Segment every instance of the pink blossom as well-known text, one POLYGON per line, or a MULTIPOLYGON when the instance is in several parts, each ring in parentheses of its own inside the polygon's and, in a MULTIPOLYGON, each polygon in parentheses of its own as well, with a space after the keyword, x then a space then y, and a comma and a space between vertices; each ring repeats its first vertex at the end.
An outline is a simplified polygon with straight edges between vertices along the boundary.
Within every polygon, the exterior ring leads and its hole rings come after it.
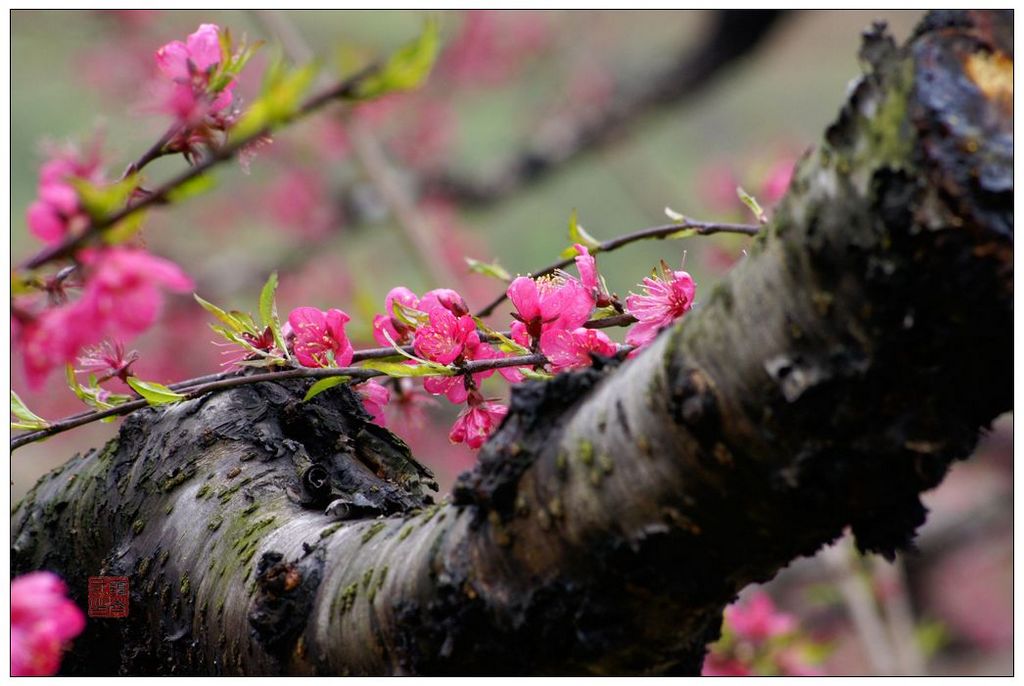
POLYGON ((479 341, 474 320, 468 316, 457 317, 446 308, 435 306, 429 313, 429 323, 418 328, 415 337, 414 347, 418 354, 432 361, 447 365, 459 358, 468 346, 475 346, 479 341))
POLYGON ((480 401, 475 404, 471 402, 460 414, 454 424, 449 435, 449 440, 453 443, 465 443, 471 448, 476 449, 480 447, 491 433, 495 430, 507 413, 508 407, 495 402, 480 401))
POLYGON ((183 126, 166 146, 166 150, 182 152, 190 160, 196 157, 201 146, 214 147, 219 134, 226 131, 234 122, 236 114, 231 111, 232 93, 237 79, 231 78, 225 81, 213 78, 219 71, 223 57, 220 44, 220 28, 213 24, 203 24, 185 42, 173 41, 156 50, 155 59, 159 70, 166 80, 157 85, 157 110, 170 114, 183 126))
POLYGON ((463 297, 458 293, 451 289, 442 288, 428 291, 419 302, 418 309, 425 312, 429 312, 436 307, 440 306, 450 311, 456 316, 460 317, 468 314, 469 310, 463 297))
POLYGON ((810 663, 807 658, 796 649, 785 649, 775 656, 775 661, 781 674, 785 676, 821 676, 825 675, 824 670, 810 663))
MULTIPOLYGON (((424 378, 424 389, 428 392, 435 395, 445 395, 452 404, 460 404, 466 401, 469 394, 465 375, 444 377, 438 376, 424 378)), ((467 339, 461 357, 463 361, 483 360, 500 358, 504 355, 487 344, 480 342, 478 334, 472 333, 467 339)), ((493 375, 495 370, 491 369, 471 374, 472 380, 468 385, 473 388, 479 387, 483 380, 493 375)), ((509 382, 515 382, 521 380, 521 374, 513 368, 498 370, 509 382)))
POLYGON ((341 310, 331 308, 325 312, 313 307, 299 307, 291 311, 288 320, 294 333, 293 350, 300 364, 307 367, 345 367, 351 363, 354 351, 345 331, 345 325, 351 318, 341 310))
POLYGON ((213 67, 219 64, 221 56, 219 41, 219 27, 213 24, 202 24, 195 32, 188 36, 185 43, 175 40, 158 49, 155 56, 158 67, 169 78, 176 81, 191 80, 196 74, 209 75, 213 67))
POLYGON ((126 382, 128 377, 133 375, 130 368, 133 363, 138 360, 139 353, 135 350, 126 353, 124 345, 119 341, 111 341, 107 340, 91 348, 86 349, 83 356, 79 357, 78 364, 82 367, 76 371, 80 373, 96 373, 100 382, 116 377, 126 382))
POLYGON ((364 407, 373 420, 373 422, 382 426, 386 426, 385 408, 390 400, 391 394, 388 388, 373 380, 369 380, 354 387, 354 389, 360 396, 363 402, 364 407))
POLYGON ((397 301, 402 307, 410 309, 418 309, 420 305, 420 300, 411 290, 403 286, 398 286, 390 290, 385 299, 385 315, 375 315, 373 322, 373 334, 376 341, 383 346, 389 346, 393 342, 397 344, 405 344, 411 341, 415 330, 397 317, 394 305, 397 301), (386 337, 390 335, 391 341, 386 337))
POLYGON ((89 271, 79 305, 89 327, 103 331, 103 335, 119 339, 130 339, 148 329, 157 319, 162 303, 161 287, 176 292, 189 292, 194 286, 192 280, 174 263, 137 248, 111 247, 81 251, 79 258, 89 271))
POLYGON ((713 652, 708 654, 705 659, 701 673, 701 676, 752 676, 754 673, 750 666, 736 658, 719 655, 713 652))
POLYGON ((98 341, 101 336, 96 335, 90 324, 88 312, 84 311, 80 302, 47 309, 35 316, 22 320, 15 339, 21 348, 27 382, 32 389, 39 389, 52 370, 73 361, 80 347, 98 341))
POLYGON ((575 243, 574 247, 578 255, 573 259, 580 275, 580 280, 585 289, 592 291, 597 291, 601 288, 598 279, 595 259, 584 245, 575 243))
POLYGON ((625 339, 628 344, 641 347, 652 341, 659 331, 684 315, 691 308, 695 292, 695 285, 691 276, 685 271, 672 271, 663 263, 663 275, 644 279, 643 285, 647 295, 631 294, 626 301, 626 310, 638 319, 638 323, 631 328, 625 339))
POLYGON ((740 638, 756 642, 791 632, 796 629, 796 619, 791 615, 778 611, 769 596, 763 592, 757 592, 746 603, 730 605, 725 611, 725 620, 733 632, 740 638))
POLYGON ((62 652, 65 644, 82 632, 85 626, 85 617, 79 608, 66 597, 67 588, 58 576, 50 572, 42 571, 27 574, 14 579, 11 585, 11 671, 14 676, 43 676, 56 674, 59 669, 62 652))
POLYGON ((597 307, 605 307, 612 304, 612 298, 604 289, 597 270, 596 260, 586 247, 581 244, 574 245, 577 252, 577 256, 574 261, 580 276, 581 285, 586 290, 597 307))
POLYGON ((536 340, 543 331, 551 329, 575 329, 582 325, 588 318, 594 307, 594 300, 577 279, 558 275, 534 279, 522 276, 514 279, 507 289, 507 294, 517 311, 513 316, 524 324, 529 335, 536 340))
POLYGON ((84 155, 73 148, 54 151, 51 158, 40 167, 37 199, 30 205, 26 213, 26 220, 31 231, 38 238, 48 244, 59 242, 70 234, 82 229, 89 223, 89 217, 80 206, 77 193, 70 180, 79 179, 95 184, 103 183, 103 175, 100 162, 98 141, 84 155))
POLYGON ((552 371, 559 372, 568 369, 591 366, 592 362, 591 353, 609 357, 616 353, 617 347, 602 331, 580 327, 574 330, 553 329, 542 333, 540 340, 541 352, 549 359, 552 371))

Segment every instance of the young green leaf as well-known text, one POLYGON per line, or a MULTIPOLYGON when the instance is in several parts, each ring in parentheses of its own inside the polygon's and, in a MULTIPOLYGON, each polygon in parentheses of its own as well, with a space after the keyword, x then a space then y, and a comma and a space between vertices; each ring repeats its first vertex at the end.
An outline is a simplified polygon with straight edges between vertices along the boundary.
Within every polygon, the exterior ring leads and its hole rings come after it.
POLYGON ((517 343, 500 332, 489 328, 481 318, 473 315, 473 319, 479 329, 484 333, 497 339, 500 343, 499 348, 504 352, 519 355, 527 355, 531 353, 529 349, 517 343))
POLYGON ((278 276, 276 271, 271 273, 261 292, 259 302, 259 310, 263 326, 270 328, 277 348, 282 351, 287 360, 288 355, 281 331, 276 302, 276 291, 278 284, 278 276))
POLYGON ((304 396, 303 401, 308 401, 317 395, 331 388, 350 380, 350 376, 337 376, 321 379, 311 386, 304 396))
POLYGON ((554 378, 553 374, 524 367, 519 369, 524 378, 530 380, 548 380, 554 378))
POLYGON ((575 244, 581 244, 593 253, 599 251, 601 243, 594 237, 587 232, 577 221, 578 213, 576 209, 573 209, 568 222, 568 230, 570 245, 559 256, 564 259, 573 257, 578 254, 575 248, 575 244))
POLYGON ((666 206, 664 209, 665 214, 671 221, 682 224, 687 221, 685 216, 669 207, 666 206))
POLYGON ((102 233, 102 238, 105 243, 109 245, 117 245, 126 242, 135 236, 141 229, 145 223, 146 211, 137 211, 106 229, 102 233))
POLYGON ((127 381, 128 385, 147 401, 149 405, 153 406, 178 402, 186 398, 184 395, 175 392, 163 385, 155 382, 145 382, 129 376, 127 381))
POLYGON ((413 89, 419 86, 430 73, 439 50, 439 33, 436 19, 431 18, 426 21, 423 31, 418 37, 395 52, 380 69, 364 78, 355 89, 355 98, 362 100, 376 98, 388 93, 413 89))
POLYGON ((194 197, 213 189, 216 185, 216 179, 212 174, 206 173, 194 177, 188 180, 167 192, 166 199, 171 202, 177 202, 194 197))
POLYGON ((200 305, 228 327, 232 331, 236 333, 247 333, 258 336, 260 332, 256 328, 255 324, 250 316, 246 314, 238 312, 227 312, 213 304, 194 294, 194 298, 200 305))
POLYGON ((471 258, 465 258, 471 272, 481 274, 487 276, 506 282, 510 282, 512 278, 509 272, 499 265, 496 261, 492 263, 487 263, 471 258))
POLYGON ((290 70, 279 60, 267 70, 262 92, 243 115, 241 119, 232 129, 230 135, 233 142, 247 139, 266 129, 270 129, 290 119, 299 110, 301 98, 311 84, 317 68, 314 63, 290 70))
POLYGON ((10 391, 11 397, 11 414, 20 420, 17 424, 12 423, 12 428, 33 430, 46 428, 50 426, 49 422, 31 411, 27 407, 23 401, 13 389, 10 391))
POLYGON ((428 323, 429 319, 427 314, 417 309, 405 306, 396 299, 392 303, 392 308, 394 317, 407 326, 417 328, 428 323))
POLYGON ((139 184, 139 174, 132 174, 122 180, 112 184, 98 185, 81 178, 69 178, 68 181, 75 189, 82 207, 94 220, 100 220, 123 207, 139 184))
POLYGON ((453 376, 455 372, 446 366, 431 362, 424 361, 416 365, 410 365, 398 362, 391 362, 383 360, 369 360, 360 365, 364 368, 376 370, 384 373, 391 377, 414 377, 437 376, 453 376))
POLYGON ((11 272, 11 296, 23 295, 34 292, 42 286, 37 276, 32 272, 25 273, 17 270, 11 272))
POLYGON ((766 224, 768 221, 766 214, 754 197, 750 195, 740 187, 737 187, 737 194, 742 203, 747 206, 761 224, 766 224))

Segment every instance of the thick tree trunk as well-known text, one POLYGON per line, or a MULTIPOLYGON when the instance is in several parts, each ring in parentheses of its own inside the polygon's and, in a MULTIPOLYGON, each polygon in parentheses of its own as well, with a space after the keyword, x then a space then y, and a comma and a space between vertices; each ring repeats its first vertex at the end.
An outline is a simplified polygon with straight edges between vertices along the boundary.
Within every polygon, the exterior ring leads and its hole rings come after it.
POLYGON ((516 388, 509 417, 448 501, 433 506, 425 492, 433 482, 398 439, 370 424, 349 390, 341 386, 302 404, 303 384, 255 385, 128 417, 116 442, 73 460, 41 481, 13 514, 13 569, 17 573, 45 567, 63 574, 81 604, 89 574, 127 575, 133 584, 128 619, 92 620, 65 663, 71 673, 696 673, 728 603, 745 584, 766 580, 796 556, 809 555, 851 526, 861 548, 888 554, 906 545, 926 515, 917 494, 939 483, 952 460, 968 456, 982 428, 1012 405, 1012 17, 1002 13, 931 14, 904 49, 876 29, 865 36, 865 72, 819 149, 803 161, 768 233, 701 306, 632 361, 516 388), (324 506, 339 499, 350 503, 324 515, 324 506))

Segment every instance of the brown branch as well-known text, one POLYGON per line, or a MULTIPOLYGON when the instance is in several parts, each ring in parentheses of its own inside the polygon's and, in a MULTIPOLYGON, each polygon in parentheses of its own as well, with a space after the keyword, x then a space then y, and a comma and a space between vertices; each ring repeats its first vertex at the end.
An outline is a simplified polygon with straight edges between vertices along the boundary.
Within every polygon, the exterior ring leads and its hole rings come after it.
MULTIPOLYGON (((35 269, 50 262, 68 257, 87 243, 123 220, 151 206, 165 202, 171 192, 216 166, 232 158, 248 145, 273 132, 281 125, 264 128, 242 139, 231 142, 213 151, 201 162, 180 173, 139 200, 106 217, 92 222, 80 233, 45 249, 23 263, 19 268, 27 270, 35 269)), ((286 123, 290 123, 313 113, 332 102, 353 96, 364 79, 376 72, 379 66, 372 66, 307 100, 286 123)), ((153 158, 155 145, 139 159, 146 161, 147 156, 153 158)))
MULTIPOLYGON (((681 223, 655 226, 618 236, 601 243, 596 247, 590 250, 591 254, 611 251, 637 241, 653 239, 665 239, 682 231, 693 229, 696 235, 712 235, 718 233, 734 233, 752 236, 757 235, 763 228, 757 225, 705 222, 685 218, 681 223)), ((575 256, 559 260, 539 270, 530 272, 531 276, 538 277, 550 274, 557 270, 570 265, 574 262, 575 256)), ((507 293, 504 292, 476 313, 482 317, 489 316, 507 297, 507 293)))
MULTIPOLYGON (((360 367, 324 368, 297 367, 279 371, 233 376, 188 387, 180 401, 193 399, 212 392, 268 381, 282 381, 290 379, 320 379, 343 376, 362 381, 381 376, 389 376, 386 372, 360 367)), ((145 399, 130 401, 106 410, 78 414, 55 422, 46 428, 22 434, 11 439, 10 445, 12 451, 22 446, 108 417, 121 416, 149 406, 145 399)), ((510 367, 545 365, 548 361, 545 356, 538 354, 470 361, 448 370, 456 375, 464 375, 510 367)))

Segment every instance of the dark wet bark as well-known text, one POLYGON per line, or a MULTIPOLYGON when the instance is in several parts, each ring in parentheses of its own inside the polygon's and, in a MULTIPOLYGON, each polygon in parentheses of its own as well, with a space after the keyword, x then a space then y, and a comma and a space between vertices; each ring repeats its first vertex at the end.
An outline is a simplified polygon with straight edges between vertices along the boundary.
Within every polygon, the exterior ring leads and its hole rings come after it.
POLYGON ((701 306, 634 360, 518 387, 505 425, 481 452, 481 466, 461 478, 449 502, 429 504, 430 477, 397 438, 370 425, 351 392, 340 386, 303 405, 303 384, 257 385, 130 416, 116 441, 46 476, 13 513, 13 572, 49 568, 65 576, 82 605, 87 575, 124 574, 132 579, 132 609, 128 620, 93 620, 65 664, 70 673, 572 673, 697 673, 708 641, 717 637, 722 609, 747 583, 766 580, 795 557, 811 554, 851 526, 861 549, 888 554, 907 545, 926 514, 918 493, 938 485, 952 461, 968 456, 983 428, 1012 405, 1012 31, 1009 13, 937 13, 930 15, 906 48, 898 48, 879 30, 865 35, 863 76, 818 150, 803 160, 771 227, 724 283, 702 298, 701 306), (328 516, 323 508, 335 500, 346 501, 328 516))

